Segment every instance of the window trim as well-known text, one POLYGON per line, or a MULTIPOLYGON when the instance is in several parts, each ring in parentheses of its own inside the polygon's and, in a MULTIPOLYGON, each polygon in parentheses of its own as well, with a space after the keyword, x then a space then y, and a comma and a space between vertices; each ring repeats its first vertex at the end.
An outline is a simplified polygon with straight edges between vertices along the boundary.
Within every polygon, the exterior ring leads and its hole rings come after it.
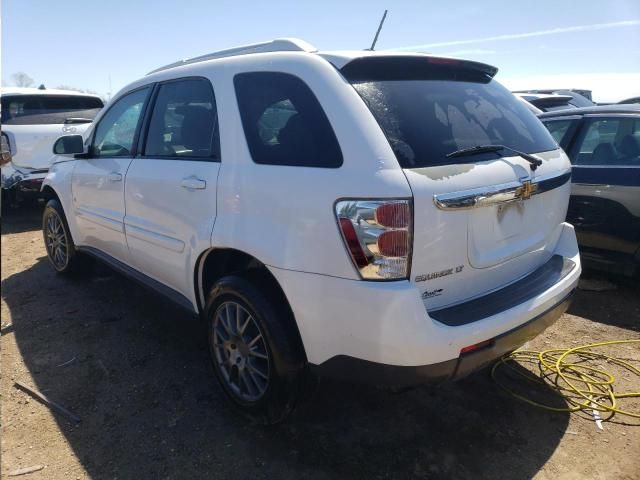
POLYGON ((109 105, 101 116, 100 120, 96 123, 90 136, 90 141, 87 154, 76 155, 76 158, 92 159, 107 158, 135 158, 137 151, 139 137, 150 99, 151 95, 153 92, 155 84, 153 83, 149 83, 135 88, 122 94, 109 105), (132 143, 130 155, 113 157, 115 156, 102 156, 94 154, 94 144, 97 131, 104 118, 117 103, 127 96, 145 88, 150 89, 143 103, 140 119, 138 122, 132 143))
POLYGON ((220 124, 218 116, 218 105, 215 94, 215 90, 211 81, 207 77, 201 76, 189 76, 185 77, 179 77, 157 82, 155 84, 149 100, 149 106, 145 113, 141 132, 138 141, 135 158, 144 158, 162 160, 196 161, 221 163, 222 159, 220 143, 220 124), (144 154, 151 120, 155 107, 158 94, 162 85, 186 80, 197 80, 206 82, 211 90, 215 112, 214 134, 212 136, 210 148, 212 153, 205 157, 201 156, 171 155, 148 155, 144 154), (217 151, 218 155, 213 154, 217 151))
POLYGON ((313 90, 305 80, 298 75, 286 71, 278 70, 248 70, 235 73, 232 78, 233 89, 238 117, 242 133, 249 156, 253 164, 268 167, 282 167, 305 168, 317 168, 334 170, 342 168, 345 162, 342 146, 333 125, 322 104, 313 90), (330 130, 335 140, 340 158, 339 162, 336 166, 313 165, 294 165, 257 162, 252 154, 242 116, 236 81, 237 77, 248 74, 277 74, 290 76, 300 81, 309 91, 317 103, 328 124, 330 130))

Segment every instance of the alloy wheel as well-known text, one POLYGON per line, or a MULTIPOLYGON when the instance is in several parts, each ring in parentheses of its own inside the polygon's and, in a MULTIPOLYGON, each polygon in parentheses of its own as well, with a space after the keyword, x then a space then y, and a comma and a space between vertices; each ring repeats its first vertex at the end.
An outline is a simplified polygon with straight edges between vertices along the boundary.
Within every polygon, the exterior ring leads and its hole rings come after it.
POLYGON ((46 247, 48 255, 55 267, 59 270, 63 269, 67 265, 68 259, 68 243, 65 231, 60 217, 55 213, 51 213, 47 218, 45 232, 46 247))
POLYGON ((254 402, 260 399, 267 390, 269 384, 270 358, 265 339, 256 320, 245 308, 235 301, 226 301, 219 306, 214 315, 212 334, 211 338, 215 361, 228 388, 240 399, 244 401, 254 402))

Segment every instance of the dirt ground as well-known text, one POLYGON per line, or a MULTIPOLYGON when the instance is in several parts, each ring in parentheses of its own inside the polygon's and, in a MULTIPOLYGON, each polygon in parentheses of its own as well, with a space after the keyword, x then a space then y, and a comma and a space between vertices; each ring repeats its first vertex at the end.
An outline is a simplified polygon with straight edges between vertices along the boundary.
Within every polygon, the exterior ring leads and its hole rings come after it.
MULTIPOLYGON (((42 465, 46 468, 18 479, 186 479, 209 478, 246 479, 329 479, 445 478, 576 479, 581 478, 640 479, 640 427, 607 422, 601 432, 592 420, 565 413, 552 413, 529 406, 503 393, 484 372, 456 383, 399 393, 323 380, 314 396, 283 424, 268 428, 252 425, 228 407, 209 367, 203 330, 198 322, 157 296, 104 268, 82 280, 70 280, 55 275, 47 264, 39 224, 39 210, 12 212, 2 220, 2 311, 1 364, 2 476, 18 468, 42 465), (17 380, 34 387, 82 418, 79 424, 72 423, 13 386, 17 380)), ((579 291, 571 311, 529 345, 535 349, 566 347, 606 340, 640 338, 640 285, 617 280, 617 289, 603 292, 579 291)), ((624 358, 640 359, 640 349, 629 346, 616 350, 624 358)), ((640 390, 637 377, 627 387, 640 390)))

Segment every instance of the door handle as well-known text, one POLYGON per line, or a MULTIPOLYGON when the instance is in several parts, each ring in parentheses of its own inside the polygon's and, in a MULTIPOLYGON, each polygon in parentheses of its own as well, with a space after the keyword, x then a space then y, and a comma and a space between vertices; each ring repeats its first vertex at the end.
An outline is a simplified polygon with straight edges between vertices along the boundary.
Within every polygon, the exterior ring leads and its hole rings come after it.
POLYGON ((112 172, 108 174, 108 180, 111 182, 117 182, 122 181, 122 174, 117 172, 112 172))
POLYGON ((198 189, 196 190, 206 189, 206 181, 193 176, 193 177, 184 178, 181 182, 181 186, 186 189, 191 190, 198 189))

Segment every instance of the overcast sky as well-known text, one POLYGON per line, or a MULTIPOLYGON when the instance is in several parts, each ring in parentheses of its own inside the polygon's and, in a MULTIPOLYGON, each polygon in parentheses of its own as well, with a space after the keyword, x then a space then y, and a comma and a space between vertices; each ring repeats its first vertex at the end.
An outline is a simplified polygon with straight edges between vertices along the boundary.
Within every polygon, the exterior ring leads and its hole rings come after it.
POLYGON ((585 88, 594 90, 594 98, 599 101, 615 101, 640 93, 640 0, 526 1, 485 0, 481 1, 448 0, 443 2, 369 1, 352 2, 328 0, 320 2, 182 0, 178 1, 142 0, 2 0, 2 84, 11 84, 13 72, 24 71, 37 82, 52 86, 65 85, 94 90, 103 95, 114 92, 153 69, 176 60, 234 46, 280 37, 300 37, 321 49, 361 49, 369 46, 383 10, 391 9, 376 48, 428 52, 483 61, 499 67, 498 79, 510 88, 585 88))

